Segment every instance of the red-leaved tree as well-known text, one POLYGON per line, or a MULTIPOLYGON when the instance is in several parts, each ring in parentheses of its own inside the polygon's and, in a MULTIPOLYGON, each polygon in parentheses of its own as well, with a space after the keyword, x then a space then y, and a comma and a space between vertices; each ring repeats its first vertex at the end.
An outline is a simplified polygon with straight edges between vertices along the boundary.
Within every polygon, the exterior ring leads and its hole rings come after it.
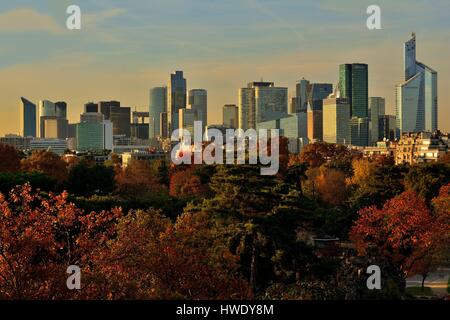
POLYGON ((405 278, 417 274, 424 274, 424 268, 430 268, 430 256, 442 249, 442 232, 449 229, 448 222, 439 215, 433 214, 424 201, 413 192, 408 191, 395 198, 386 202, 382 209, 371 207, 363 209, 359 212, 359 218, 350 232, 350 239, 355 243, 359 253, 363 255, 370 251, 399 265, 405 278))
POLYGON ((121 214, 121 210, 113 210, 109 212, 94 213, 86 214, 67 201, 67 192, 59 195, 52 194, 45 196, 36 193, 32 193, 30 185, 26 184, 11 191, 8 198, 0 194, 0 299, 64 299, 73 298, 73 293, 67 289, 66 282, 67 276, 66 271, 68 266, 77 265, 82 268, 88 264, 97 248, 104 246, 114 231, 114 222, 121 214))

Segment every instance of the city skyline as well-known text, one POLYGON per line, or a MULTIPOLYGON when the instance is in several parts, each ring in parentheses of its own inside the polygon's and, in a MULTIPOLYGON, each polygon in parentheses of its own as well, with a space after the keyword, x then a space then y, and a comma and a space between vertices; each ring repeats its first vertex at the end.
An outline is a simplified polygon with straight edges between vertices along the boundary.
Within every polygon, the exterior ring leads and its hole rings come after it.
POLYGON ((187 90, 204 87, 208 92, 208 123, 221 123, 222 105, 238 103, 238 91, 242 84, 260 79, 276 83, 279 87, 289 87, 289 96, 294 96, 296 81, 302 78, 318 83, 338 83, 338 65, 346 63, 367 63, 369 67, 369 96, 386 97, 386 113, 395 114, 395 86, 403 82, 403 45, 412 31, 416 32, 419 43, 416 55, 439 72, 439 129, 450 132, 450 94, 445 89, 449 84, 450 65, 445 58, 449 48, 449 21, 442 15, 450 9, 450 4, 440 1, 410 5, 403 0, 393 4, 381 0, 379 4, 382 10, 382 30, 369 31, 365 26, 367 1, 349 1, 343 1, 339 9, 333 9, 328 1, 320 1, 316 4, 300 4, 295 1, 285 1, 279 4, 273 1, 253 1, 220 3, 200 1, 187 7, 180 1, 174 13, 167 10, 174 7, 174 1, 152 1, 148 4, 125 4, 109 0, 107 4, 88 1, 78 1, 84 16, 81 31, 71 31, 64 29, 66 1, 47 1, 37 4, 27 1, 0 5, 0 38, 11 45, 1 50, 0 83, 3 89, 2 96, 0 135, 19 132, 19 110, 20 96, 36 103, 40 100, 67 101, 69 122, 76 122, 85 104, 90 101, 119 100, 124 105, 140 111, 148 110, 149 88, 166 85, 168 75, 176 70, 183 70, 187 83, 187 90), (161 18, 164 14, 179 18, 170 28, 163 28, 168 22, 161 18), (319 21, 308 21, 308 12, 323 18, 319 21), (202 20, 196 19, 195 8, 201 8, 202 20), (290 10, 298 13, 295 18, 290 10))

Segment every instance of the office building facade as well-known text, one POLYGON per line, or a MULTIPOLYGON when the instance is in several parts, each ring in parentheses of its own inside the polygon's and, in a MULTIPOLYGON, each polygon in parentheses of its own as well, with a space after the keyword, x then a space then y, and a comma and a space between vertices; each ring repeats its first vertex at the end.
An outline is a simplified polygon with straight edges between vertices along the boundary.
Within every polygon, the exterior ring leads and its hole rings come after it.
POLYGON ((373 145, 377 142, 382 140, 379 135, 379 121, 380 117, 385 115, 385 99, 381 97, 369 97, 369 119, 370 123, 369 125, 370 131, 369 129, 370 137, 370 144, 373 145))
POLYGON ((189 91, 188 104, 189 102, 188 108, 194 111, 196 121, 202 121, 202 131, 204 132, 207 125, 207 91, 204 89, 193 89, 189 91))
POLYGON ((223 115, 223 125, 228 126, 231 128, 237 129, 239 124, 239 120, 238 106, 234 105, 224 105, 222 111, 223 115))
POLYGON ((350 144, 350 128, 349 124, 350 114, 350 107, 349 98, 330 97, 324 100, 323 101, 323 141, 329 143, 339 144, 346 145, 350 144))
POLYGON ((378 117, 378 140, 381 141, 387 140, 392 141, 396 140, 396 117, 392 115, 383 115, 378 117))
POLYGON ((241 88, 239 91, 239 128, 244 130, 256 128, 257 123, 283 118, 287 116, 288 112, 288 89, 283 87, 275 87, 273 82, 253 82, 248 84, 247 88, 241 88))
POLYGON ((131 135, 131 108, 127 107, 122 107, 119 101, 103 101, 99 103, 101 113, 104 115, 104 119, 112 122, 113 126, 113 135, 123 135, 130 139, 131 135))
POLYGON ((353 146, 357 146, 364 147, 369 145, 369 118, 365 118, 353 117, 350 120, 350 144, 353 146))
POLYGON ((113 124, 110 120, 106 120, 100 123, 86 122, 77 124, 76 133, 77 151, 94 151, 113 150, 113 124))
POLYGON ((323 141, 323 100, 333 93, 333 85, 328 83, 312 83, 308 85, 307 94, 307 114, 308 122, 307 126, 308 130, 308 138, 311 142, 316 141, 323 141))

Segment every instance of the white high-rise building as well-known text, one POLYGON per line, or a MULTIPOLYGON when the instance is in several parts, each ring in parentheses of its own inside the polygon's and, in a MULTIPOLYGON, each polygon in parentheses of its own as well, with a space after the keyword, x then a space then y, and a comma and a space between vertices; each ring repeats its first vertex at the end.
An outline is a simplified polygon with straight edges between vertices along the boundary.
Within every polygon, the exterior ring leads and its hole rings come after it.
POLYGON ((433 132, 438 129, 438 111, 437 72, 424 64, 416 60, 416 37, 413 33, 411 39, 406 42, 404 48, 404 55, 405 83, 396 86, 396 110, 397 128, 400 132, 417 132, 426 131, 433 132))

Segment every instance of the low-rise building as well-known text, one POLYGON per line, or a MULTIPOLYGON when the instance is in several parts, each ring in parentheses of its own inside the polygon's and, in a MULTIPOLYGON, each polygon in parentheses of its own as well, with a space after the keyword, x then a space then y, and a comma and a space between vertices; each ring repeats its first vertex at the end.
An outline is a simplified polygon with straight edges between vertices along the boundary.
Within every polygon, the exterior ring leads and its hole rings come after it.
POLYGON ((124 167, 128 166, 130 162, 134 160, 147 161, 152 161, 166 159, 167 155, 166 153, 162 152, 158 152, 144 151, 137 150, 130 152, 126 152, 122 154, 122 164, 124 167))
POLYGON ((420 133, 403 133, 399 141, 396 149, 395 160, 396 164, 401 164, 405 163, 414 164, 421 163, 436 162, 447 152, 449 152, 449 146, 446 142, 447 138, 439 132, 432 133, 428 132, 422 132, 420 133))
POLYGON ((4 136, 6 137, 1 137, 0 139, 0 143, 10 145, 16 148, 17 150, 22 151, 26 151, 30 149, 30 141, 34 138, 30 137, 24 137, 17 135, 12 134, 8 134, 4 136))
POLYGON ((397 143, 395 142, 387 141, 383 141, 381 142, 377 142, 377 145, 372 147, 366 147, 358 148, 363 154, 364 157, 370 158, 380 156, 384 156, 390 158, 394 158, 395 156, 396 149, 397 143))
POLYGON ((30 150, 33 151, 43 150, 52 152, 59 155, 63 155, 67 149, 67 142, 66 140, 58 139, 37 139, 30 141, 30 150))

